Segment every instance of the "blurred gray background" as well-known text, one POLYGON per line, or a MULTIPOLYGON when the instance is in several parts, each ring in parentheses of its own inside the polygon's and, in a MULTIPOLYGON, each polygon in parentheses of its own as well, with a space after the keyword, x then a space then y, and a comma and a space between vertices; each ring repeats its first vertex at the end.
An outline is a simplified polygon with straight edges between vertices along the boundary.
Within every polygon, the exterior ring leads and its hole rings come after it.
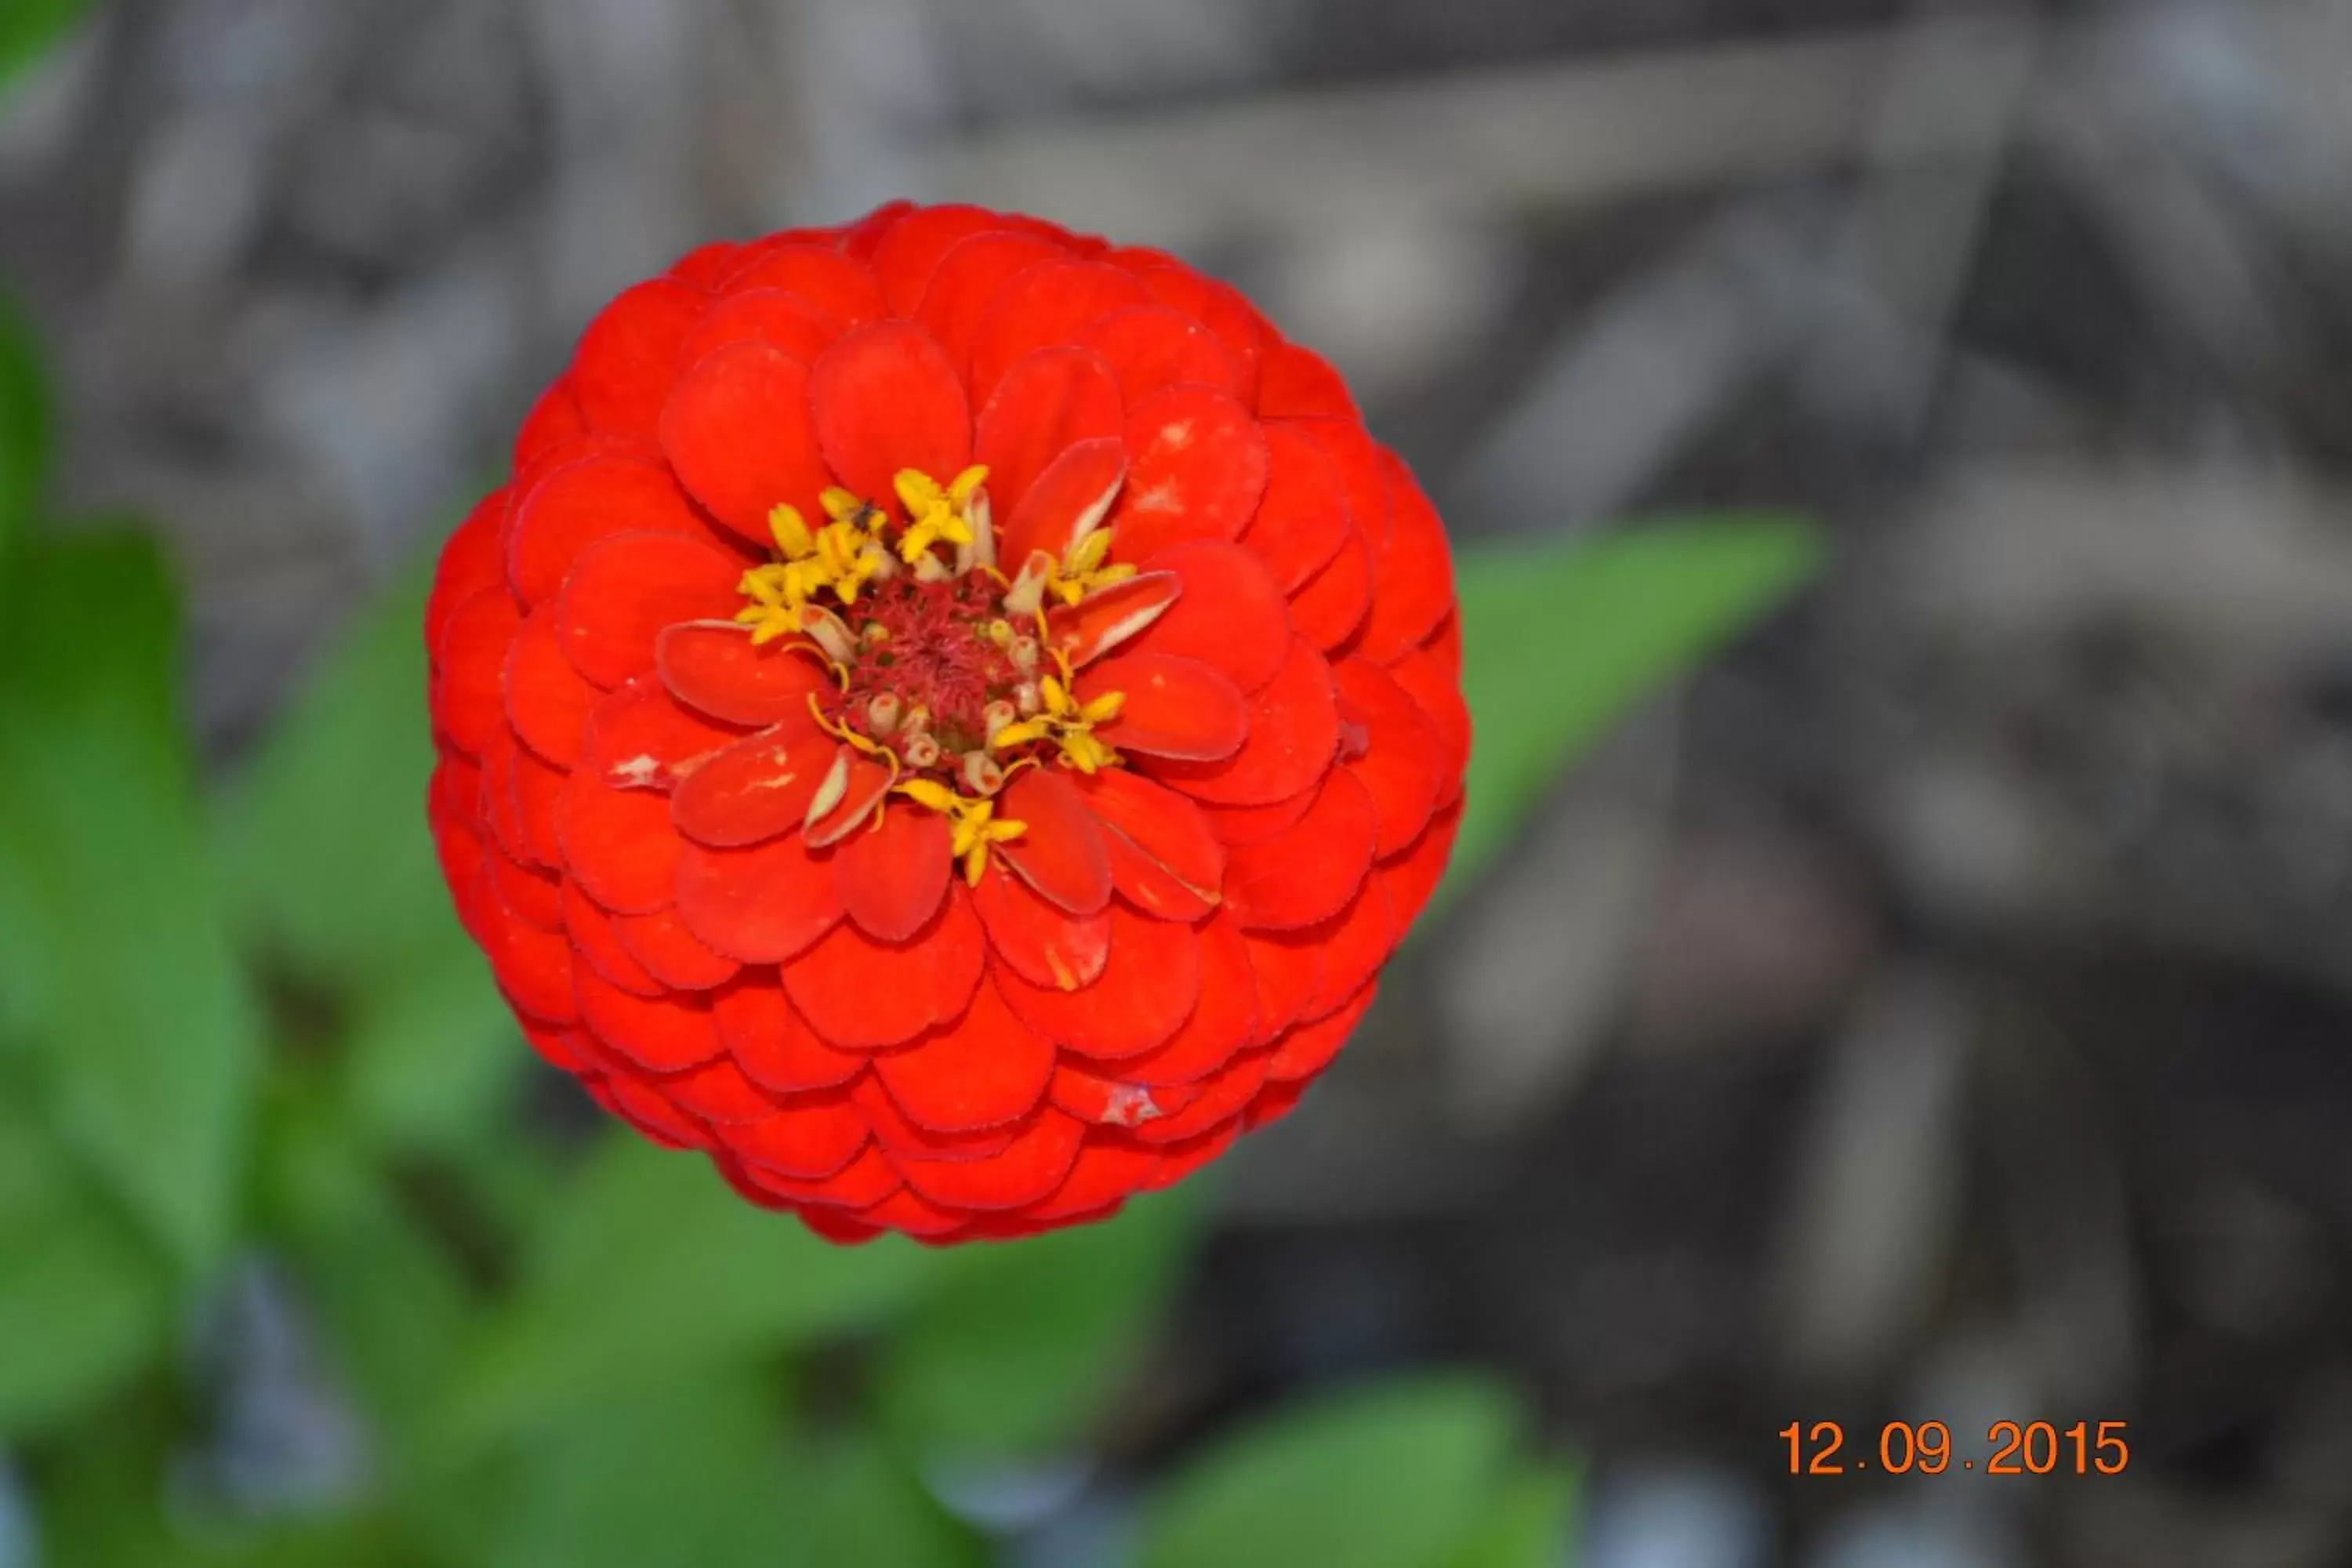
POLYGON ((78 510, 136 511, 169 532, 195 587, 198 722, 215 760, 233 762, 345 614, 441 535, 597 304, 701 239, 850 217, 892 195, 999 204, 1175 250, 1233 279, 1351 376, 1378 433, 1421 468, 1462 543, 1664 511, 1796 507, 1824 518, 1838 547, 1827 582, 1565 783, 1520 856, 1417 942, 1373 1025, 1299 1115, 1234 1162, 1219 1242, 1150 1388, 1158 1431, 1331 1372, 1461 1357, 1506 1366, 1596 1467, 1587 1560, 1595 1568, 2352 1563, 2352 5, 2334 0, 2042 5, 1783 0, 125 0, 10 103, 0 123, 0 268, 42 325, 69 411, 63 489, 78 510), (1788 1478, 1784 1425, 1836 1418, 1867 1440, 1885 1418, 1946 1419, 1969 1452, 1990 1419, 2129 1420, 2134 1458, 2121 1478, 1788 1478))

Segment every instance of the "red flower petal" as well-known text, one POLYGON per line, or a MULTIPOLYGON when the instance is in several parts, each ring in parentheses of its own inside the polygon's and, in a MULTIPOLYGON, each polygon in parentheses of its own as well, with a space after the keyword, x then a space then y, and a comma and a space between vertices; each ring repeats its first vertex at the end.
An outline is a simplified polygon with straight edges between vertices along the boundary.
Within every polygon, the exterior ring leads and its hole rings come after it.
POLYGON ((845 1090, 829 1090, 795 1098, 787 1108, 765 1119, 716 1129, 722 1141, 748 1163, 792 1177, 820 1180, 844 1170, 867 1145, 869 1134, 866 1119, 856 1110, 845 1090))
POLYGON ((478 502, 442 547, 425 615, 425 641, 429 658, 438 661, 446 628, 457 605, 479 592, 507 585, 502 530, 510 493, 501 488, 478 502))
POLYGON ((1463 808, 1459 802, 1439 813, 1411 847, 1381 864, 1380 874, 1391 900, 1393 923, 1399 934, 1409 928, 1442 880, 1460 822, 1463 808))
POLYGON ((863 1070, 870 1059, 866 1054, 838 1050, 820 1039, 791 1005, 773 973, 743 975, 712 994, 713 1015, 721 1037, 734 1061, 754 1083, 774 1093, 797 1093, 845 1084, 863 1070))
POLYGON ((593 710, 576 759, 577 768, 612 788, 667 792, 710 758, 744 737, 741 729, 717 725, 677 701, 656 678, 641 675, 599 700, 593 710))
POLYGON ((954 205, 919 209, 897 224, 877 247, 870 267, 892 315, 904 316, 912 314, 946 255, 967 237, 1003 229, 1003 218, 992 211, 973 205, 954 205))
POLYGON ((836 243, 843 254, 868 267, 880 245, 900 224, 919 210, 911 200, 897 199, 883 205, 841 232, 836 243))
POLYGON ((518 1014, 518 1022, 528 1044, 541 1059, 560 1070, 575 1074, 593 1070, 594 1050, 584 1032, 575 1027, 553 1026, 518 1014))
POLYGON ((444 735, 467 755, 478 757, 494 734, 507 728, 502 679, 506 655, 521 625, 521 616, 511 595, 501 586, 481 590, 459 603, 450 613, 443 629, 432 709, 444 735))
POLYGON ((1063 246, 1035 235, 1009 232, 1002 227, 964 237, 941 258, 912 314, 937 339, 960 374, 968 363, 971 343, 985 322, 993 298, 1018 272, 1067 255, 1063 246))
MULTIPOLYGON (((803 834, 812 848, 820 849, 833 846, 866 825, 873 812, 879 807, 893 782, 893 773, 871 758, 843 744, 825 771, 828 778, 837 773, 844 780, 838 802, 805 827, 803 834)), ((820 790, 830 789, 830 784, 821 784, 820 790)))
POLYGON ((866 1224, 826 1209, 803 1208, 796 1211, 796 1216, 810 1232, 836 1245, 847 1247, 863 1246, 883 1234, 882 1226, 866 1224))
POLYGON ((761 727, 810 717, 810 698, 830 693, 834 684, 823 666, 799 649, 780 642, 755 647, 747 627, 722 621, 672 625, 656 639, 656 666, 663 683, 680 702, 724 722, 761 727))
POLYGON ((1371 603, 1371 552, 1360 535, 1350 529, 1337 557, 1291 598, 1291 618, 1297 634, 1326 652, 1340 648, 1364 623, 1371 603))
POLYGON ((1052 1044, 1028 1028, 1009 1011, 992 984, 982 984, 961 1019, 920 1038, 909 1048, 885 1053, 875 1059, 875 1073, 908 1120, 934 1132, 965 1132, 997 1127, 1026 1115, 1039 1104, 1055 1072, 1055 1051, 1052 1044))
MULTIPOLYGON (((1087 261, 1070 260, 1047 263, 1024 269, 1009 280, 990 301, 988 312, 972 341, 970 381, 975 394, 985 403, 1010 369, 1025 355, 1046 345, 1067 344, 1082 326, 1113 311, 1148 302, 1150 295, 1131 276, 1115 268, 1087 261)), ((1109 378, 1108 365, 1102 366, 1104 376, 1109 378)))
POLYGON ((769 516, 778 504, 792 504, 810 519, 819 518, 818 498, 830 480, 820 445, 812 401, 810 368, 764 342, 745 341, 716 351, 697 362, 678 382, 659 418, 660 446, 683 484, 727 529, 761 547, 772 543, 769 516))
POLYGON ((1318 924, 1278 934, 1278 940, 1316 943, 1321 959, 1317 986, 1298 1012, 1301 1021, 1313 1021, 1338 1008, 1377 973, 1392 952, 1402 933, 1384 877, 1375 873, 1342 911, 1318 924))
POLYGON ((1213 902, 1225 877, 1226 855, 1202 810, 1189 798, 1128 770, 1105 770, 1079 785, 1087 804, 1107 831, 1130 843, 1142 856, 1204 900, 1213 902))
POLYGON ((1455 595, 1447 537, 1438 513, 1402 460, 1384 451, 1392 528, 1374 566, 1375 597, 1361 645, 1364 655, 1381 663, 1394 661, 1423 641, 1454 606, 1455 595))
POLYGON ((743 731, 716 724, 675 700, 652 675, 641 675, 612 693, 601 693, 579 747, 579 770, 614 790, 655 790, 665 795, 695 769, 743 737, 743 731))
POLYGON ((1325 967, 1320 945, 1281 933, 1243 932, 1255 978, 1259 1014, 1258 1029, 1262 1039, 1270 1039, 1291 1027, 1318 994, 1325 967))
POLYGON ((1152 1087, 1129 1082, 1123 1079, 1099 1075, 1066 1063, 1053 1070, 1051 1090, 1054 1104, 1066 1112, 1093 1125, 1129 1129, 1173 1116, 1198 1097, 1198 1089, 1191 1086, 1152 1087))
POLYGON ((525 747, 516 747, 510 787, 530 863, 552 869, 562 865, 563 857, 553 826, 555 804, 569 776, 563 770, 547 763, 525 747))
POLYGON ((835 475, 853 492, 895 511, 898 504, 893 486, 897 473, 912 468, 945 483, 970 464, 972 435, 971 408, 948 356, 927 331, 909 322, 893 321, 865 327, 837 341, 811 372, 810 389, 822 450, 835 475))
POLYGON ((1152 571, 1095 591, 1076 605, 1056 605, 1047 613, 1047 641, 1076 670, 1128 644, 1155 625, 1181 597, 1181 585, 1172 574, 1152 571))
POLYGON ((519 429, 511 453, 512 467, 519 471, 530 466, 547 452, 587 436, 589 430, 567 375, 561 376, 541 394, 519 429))
POLYGON ((1301 433, 1324 449, 1337 464, 1351 520, 1377 556, 1387 548, 1393 529, 1389 468, 1394 458, 1373 440, 1363 426, 1353 418, 1312 417, 1265 420, 1268 428, 1283 427, 1301 433))
POLYGON ((829 1176, 814 1179, 793 1178, 744 1161, 730 1153, 720 1157, 720 1169, 740 1187, 748 1183, 754 1190, 745 1194, 756 1201, 783 1200, 792 1205, 814 1205, 844 1208, 865 1208, 878 1204, 901 1188, 903 1180, 877 1146, 869 1142, 847 1164, 829 1176))
POLYGON ((1221 911, 1197 929, 1202 973, 1200 1004, 1171 1039, 1159 1047, 1118 1064, 1119 1076, 1135 1083, 1152 1086, 1191 1083, 1220 1069, 1238 1052, 1262 1038, 1256 984, 1249 947, 1237 922, 1221 911))
POLYGON ((719 301, 698 322, 681 345, 678 363, 689 368, 719 349, 741 342, 761 342, 799 363, 813 363, 847 328, 838 317, 801 295, 772 289, 732 295, 719 301))
POLYGON ((739 266, 742 247, 732 242, 716 241, 697 247, 680 258, 667 269, 667 276, 688 286, 707 290, 716 285, 739 266))
POLYGON ((602 978, 616 988, 642 997, 659 997, 667 988, 623 945, 611 918, 573 882, 567 881, 562 888, 566 931, 575 950, 602 978))
POLYGON ((1377 826, 1375 855, 1385 856, 1400 850, 1420 833, 1434 807, 1440 785, 1439 741, 1420 706, 1384 670, 1362 658, 1350 658, 1333 668, 1342 721, 1361 727, 1369 740, 1366 752, 1345 766, 1367 789, 1374 804, 1377 826))
POLYGON ((646 460, 603 455, 547 472, 520 502, 507 549, 508 573, 518 596, 527 605, 538 605, 556 595, 580 553, 596 541, 615 534, 637 532, 672 533, 708 543, 715 537, 695 512, 667 471, 646 460))
POLYGON ((992 863, 972 892, 972 900, 998 963, 1034 984, 1073 991, 1092 983, 1100 974, 1108 955, 1109 914, 1107 909, 1084 916, 1073 915, 1041 897, 1025 882, 1001 866, 992 863))
POLYGON ((473 900, 478 934, 501 991, 518 1009, 552 1023, 570 1023, 580 1017, 571 946, 563 936, 534 928, 509 912, 495 894, 485 889, 473 900))
POLYGON ((1286 834, 1310 809, 1320 794, 1320 778, 1295 795, 1262 806, 1228 806, 1200 803, 1202 814, 1219 842, 1228 847, 1262 844, 1286 834))
POLYGON ((1109 1208, 1130 1193, 1142 1189, 1159 1163, 1156 1152, 1131 1141, 1093 1134, 1087 1137, 1067 1177, 1053 1194, 1022 1211, 1025 1218, 1040 1222, 1058 1222, 1109 1208))
MULTIPOLYGON (((1254 406, 1257 399, 1263 356, 1270 335, 1257 311, 1234 289, 1164 256, 1138 258, 1131 268, 1156 299, 1196 319, 1214 333, 1233 356, 1242 380, 1236 395, 1246 405, 1254 406)), ((1131 265, 1115 254, 1107 259, 1118 265, 1131 265)))
POLYGON ((656 1145, 678 1151, 706 1148, 712 1139, 709 1131, 674 1105, 648 1084, 623 1075, 603 1079, 583 1079, 583 1087, 603 1107, 656 1145))
POLYGON ((486 856, 492 887, 509 912, 540 930, 553 932, 564 929, 561 880, 549 873, 523 865, 491 845, 486 856))
POLYGON ((1246 927, 1255 930, 1285 930, 1311 925, 1341 910, 1362 884, 1370 866, 1375 826, 1372 804, 1365 789, 1344 771, 1328 773, 1315 805, 1290 833, 1267 844, 1232 850, 1225 886, 1226 900, 1246 927))
POLYGON ((1252 1050, 1239 1054, 1223 1068, 1189 1089, 1192 1099, 1174 1114, 1138 1125, 1132 1135, 1146 1145, 1166 1145, 1201 1135, 1239 1116, 1265 1083, 1272 1051, 1252 1050))
POLYGON ((1087 915, 1101 910, 1108 901, 1111 885, 1108 860, 1096 818, 1068 778, 1057 771, 1037 768, 1023 771, 1003 792, 997 813, 999 819, 1020 821, 1026 826, 1022 837, 997 845, 994 852, 1043 897, 1072 914, 1087 915))
POLYGON ((1174 384, 1202 384, 1235 396, 1241 392, 1241 375, 1232 354, 1212 331, 1196 321, 1165 305, 1150 304, 1116 311, 1085 325, 1075 341, 1099 353, 1110 365, 1126 401, 1136 404, 1174 384))
POLYGON ((668 802, 656 794, 614 789, 590 774, 574 773, 557 799, 554 826, 569 873, 606 910, 625 913, 653 913, 674 901, 682 843, 670 825, 668 802))
POLYGON ((1331 764, 1339 740, 1335 695, 1328 666, 1307 642, 1297 639, 1281 672, 1250 700, 1248 736, 1239 752, 1216 763, 1151 762, 1150 775, 1203 802, 1224 805, 1268 805, 1286 798, 1313 784, 1331 764))
POLYGON ((1471 719, 1457 677, 1448 672, 1431 652, 1423 650, 1403 656, 1388 666, 1389 676, 1417 702, 1437 736, 1443 750, 1441 804, 1447 804, 1458 791, 1461 775, 1471 743, 1471 719))
POLYGON ((735 978, 741 965, 709 948, 688 931, 674 910, 641 916, 615 916, 613 924, 620 943, 665 985, 686 991, 709 991, 735 978))
POLYGON ((1201 659, 1220 668, 1245 693, 1256 692, 1276 676, 1289 656, 1292 638, 1287 604, 1268 569, 1253 552, 1240 545, 1211 540, 1180 544, 1156 555, 1147 563, 1151 573, 1172 573, 1183 586, 1181 597, 1150 631, 1147 649, 1201 659))
POLYGON ((1375 982, 1367 982, 1352 999, 1325 1018, 1298 1026, 1284 1037, 1273 1051, 1268 1066, 1268 1076, 1282 1082, 1307 1079, 1322 1071, 1336 1058, 1373 1001, 1378 987, 1375 982))
POLYGON ((599 1041, 639 1066, 654 1071, 677 1071, 711 1059, 723 1050, 707 998, 672 994, 655 998, 638 997, 608 984, 590 967, 574 971, 573 983, 583 1020, 599 1041))
POLYGON ((664 278, 633 286, 615 299, 587 328, 578 346, 569 380, 586 425, 593 430, 636 436, 652 436, 676 369, 679 346, 711 300, 704 291, 664 278))
POLYGON ((1354 530, 1338 463, 1311 437, 1292 426, 1269 423, 1262 427, 1269 455, 1269 478, 1263 500, 1239 540, 1264 561, 1285 594, 1295 593, 1333 560, 1354 530))
POLYGON ((1255 1131, 1280 1121, 1296 1109, 1308 1085, 1307 1080, 1285 1082, 1270 1079, 1243 1116, 1242 1124, 1245 1130, 1255 1131))
POLYGON ((845 324, 853 327, 879 319, 889 312, 880 289, 866 268, 828 247, 818 245, 785 245, 770 249, 729 277, 723 291, 731 297, 761 290, 777 290, 798 296, 845 324))
POLYGON ((956 1162, 901 1159, 895 1162, 910 1187, 933 1203, 958 1209, 1004 1210, 1034 1203, 1052 1194, 1067 1177, 1085 1137, 1084 1124, 1050 1106, 1038 1113, 1003 1152, 984 1160, 956 1162))
POLYGON ((1115 691, 1125 699, 1117 716, 1098 727, 1099 735, 1116 748, 1151 756, 1204 762, 1230 756, 1241 747, 1248 732, 1250 709, 1240 689, 1215 668, 1197 660, 1155 652, 1127 652, 1094 664, 1076 680, 1079 700, 1091 702, 1115 691))
POLYGON ((671 818, 680 834, 710 848, 738 848, 758 844, 800 828, 841 745, 829 735, 809 727, 775 726, 736 742, 704 758, 677 784, 670 802, 671 818))
POLYGON ((1198 944, 1190 927, 1154 920, 1113 904, 1109 955, 1103 973, 1094 985, 1074 992, 1034 986, 1011 973, 1000 971, 997 979, 1007 1004, 1033 1028, 1082 1056, 1108 1059, 1138 1056, 1165 1043, 1191 1015, 1200 1000, 1201 969, 1198 944))
POLYGON ((1198 921, 1216 908, 1217 889, 1194 888, 1181 881, 1120 833, 1106 828, 1104 835, 1116 894, 1141 911, 1160 920, 1189 923, 1198 921))
POLYGON ((501 726, 492 736, 484 752, 479 789, 477 799, 478 823, 491 829, 490 847, 519 861, 530 861, 532 856, 526 829, 521 820, 514 790, 515 760, 522 749, 510 729, 501 726))
POLYGON ((1198 539, 1233 540, 1239 534, 1264 495, 1268 471, 1267 446, 1255 420, 1235 398, 1209 387, 1179 385, 1130 408, 1125 431, 1129 455, 1129 479, 1113 518, 1119 560, 1143 561, 1171 545, 1198 539))
POLYGON ((742 562, 714 546, 664 532, 617 534, 599 541, 580 554, 556 603, 558 628, 566 656, 586 679, 608 690, 653 668, 654 640, 663 628, 677 622, 729 616, 742 601, 736 588, 742 573, 742 562))
MULTIPOLYGON (((989 488, 993 507, 1006 517, 1020 517, 1022 503, 1040 476, 1075 443, 1106 438, 1115 444, 1118 472, 1124 470, 1124 448, 1117 444, 1124 430, 1125 405, 1109 367, 1098 355, 1080 347, 1060 345, 1040 348, 1013 363, 995 384, 981 412, 976 429, 975 460, 990 468, 989 488)), ((1029 547, 1058 551, 1069 542, 1041 539, 1003 553, 1009 569, 1017 571, 1029 547)))
POLYGON ((1161 1147, 1160 1157, 1148 1184, 1152 1191, 1172 1185, 1224 1154, 1238 1136, 1242 1121, 1237 1118, 1220 1123, 1215 1129, 1183 1142, 1161 1147))
POLYGON ((867 1118, 877 1145, 894 1162, 901 1158, 961 1162, 983 1159, 999 1154, 1011 1145, 1020 1129, 1007 1125, 966 1131, 935 1131, 910 1120, 877 1078, 870 1074, 856 1082, 851 1091, 854 1105, 867 1118))
POLYGON ((961 1236, 964 1227, 962 1215, 933 1205, 910 1189, 904 1186, 878 1204, 858 1212, 857 1218, 884 1226, 921 1241, 940 1242, 961 1236))
POLYGON ((944 816, 902 800, 898 809, 883 811, 877 827, 847 837, 834 857, 845 913, 868 934, 885 942, 908 940, 933 917, 946 893, 950 865, 949 828, 944 816))
MULTIPOLYGON (((1127 458, 1124 440, 1114 436, 1083 440, 1064 447, 1010 506, 1000 534, 999 558, 1010 573, 1017 573, 1031 552, 1041 549, 1058 557, 1105 518, 1125 479, 1127 458)), ((985 424, 982 451, 988 451, 985 424)))
POLYGON ((956 1018, 969 1003, 985 963, 985 942, 977 919, 961 893, 950 893, 924 931, 905 942, 880 942, 847 922, 837 925, 806 952, 782 965, 783 984, 794 1005, 824 1040, 843 1048, 879 1048, 906 1042, 929 1027, 956 1018))
POLYGON ((1256 407, 1264 417, 1326 416, 1360 422, 1361 416, 1341 376, 1325 359, 1298 344, 1285 342, 1269 344, 1265 353, 1256 407))
POLYGON ((602 693, 575 670, 562 652, 552 605, 543 605, 524 620, 508 651, 503 680, 507 716, 517 734, 542 757, 567 767, 576 764, 588 715, 602 693))
POLYGON ((676 1105, 699 1120, 719 1126, 738 1124, 772 1116, 781 1108, 777 1100, 761 1090, 724 1055, 680 1073, 666 1076, 661 1081, 661 1092, 676 1105))

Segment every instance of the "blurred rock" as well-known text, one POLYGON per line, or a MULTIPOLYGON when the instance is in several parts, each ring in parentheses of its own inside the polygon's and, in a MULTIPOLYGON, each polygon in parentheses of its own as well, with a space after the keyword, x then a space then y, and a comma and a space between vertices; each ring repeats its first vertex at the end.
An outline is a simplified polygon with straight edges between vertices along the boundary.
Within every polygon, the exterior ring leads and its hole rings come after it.
POLYGON ((1592 1489, 1580 1548, 1572 1560, 1583 1568, 1766 1568, 1774 1557, 1773 1529, 1762 1497, 1727 1474, 1657 1467, 1602 1475, 1592 1489))
POLYGON ((1959 1115, 1974 1019, 1971 1001, 1948 977, 1918 973, 1892 976, 1859 1003, 1826 1068, 1793 1184, 1777 1271, 1774 1342, 1801 1382, 1848 1384, 1885 1366, 1935 1304, 1958 1215, 1961 1155, 1959 1115))

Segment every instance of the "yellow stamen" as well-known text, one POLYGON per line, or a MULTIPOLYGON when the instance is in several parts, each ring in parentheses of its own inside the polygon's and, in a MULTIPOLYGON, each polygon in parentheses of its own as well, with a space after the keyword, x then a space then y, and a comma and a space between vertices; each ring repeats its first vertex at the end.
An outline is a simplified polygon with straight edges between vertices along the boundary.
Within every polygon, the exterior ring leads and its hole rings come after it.
POLYGON ((909 779, 897 784, 898 792, 950 819, 950 857, 961 863, 968 884, 976 887, 984 874, 989 847, 1021 837, 1027 828, 1023 821, 995 818, 995 800, 963 796, 930 779, 909 779))

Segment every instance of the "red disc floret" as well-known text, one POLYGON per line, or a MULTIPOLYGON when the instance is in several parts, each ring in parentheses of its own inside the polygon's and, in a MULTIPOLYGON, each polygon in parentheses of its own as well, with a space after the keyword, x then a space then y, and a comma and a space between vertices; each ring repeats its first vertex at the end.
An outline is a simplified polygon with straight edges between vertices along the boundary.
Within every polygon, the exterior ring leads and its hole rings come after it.
POLYGON ((850 226, 704 247, 609 305, 522 427, 509 482, 480 502, 446 547, 425 620, 438 763, 428 809, 456 904, 537 1050, 648 1139, 707 1154, 742 1195, 846 1242, 896 1230, 931 1242, 1011 1237, 1108 1215, 1133 1194, 1172 1184, 1292 1107, 1370 1005, 1380 970, 1439 880, 1457 826, 1469 734, 1447 543, 1438 515, 1401 460, 1371 439, 1340 378, 1227 287, 1171 257, 974 207, 889 205, 850 226))

